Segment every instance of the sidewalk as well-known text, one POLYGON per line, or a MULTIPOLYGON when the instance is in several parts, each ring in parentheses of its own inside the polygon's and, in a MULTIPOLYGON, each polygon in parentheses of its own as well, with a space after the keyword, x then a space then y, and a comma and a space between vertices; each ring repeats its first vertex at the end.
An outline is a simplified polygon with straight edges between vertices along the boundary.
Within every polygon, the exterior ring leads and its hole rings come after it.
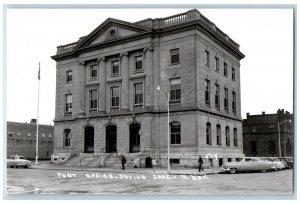
MULTIPOLYGON (((105 168, 93 167, 87 167, 69 166, 57 165, 53 165, 49 163, 41 163, 37 165, 35 164, 34 164, 30 167, 33 169, 57 170, 64 171, 79 171, 100 172, 121 173, 133 173, 162 174, 167 174, 167 170, 168 169, 159 167, 155 168, 127 168, 126 170, 116 169, 104 167, 105 168)), ((175 175, 201 175, 216 174, 221 172, 221 168, 215 168, 217 167, 213 168, 207 169, 201 172, 198 172, 198 169, 194 168, 171 168, 170 170, 170 174, 175 175)))

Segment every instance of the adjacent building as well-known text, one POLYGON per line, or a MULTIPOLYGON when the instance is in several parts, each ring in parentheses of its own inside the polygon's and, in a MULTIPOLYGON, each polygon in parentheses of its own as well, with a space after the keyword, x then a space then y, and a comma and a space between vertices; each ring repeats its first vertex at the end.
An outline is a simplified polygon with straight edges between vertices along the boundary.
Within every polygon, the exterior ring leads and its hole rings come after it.
MULTIPOLYGON (((34 159, 36 156, 36 141, 37 127, 36 120, 32 119, 30 123, 7 122, 7 156, 18 154, 24 156, 28 159, 34 159)), ((50 157, 53 152, 53 145, 54 127, 50 125, 39 125, 38 149, 39 155, 39 159, 50 159, 50 157)))
POLYGON ((51 57, 56 61, 56 101, 54 131, 54 152, 58 154, 70 153, 76 155, 80 153, 118 153, 140 157, 151 156, 163 165, 167 162, 167 142, 169 136, 170 150, 170 159, 173 164, 195 163, 200 154, 208 159, 209 165, 216 166, 221 165, 223 161, 234 160, 243 156, 240 80, 240 60, 246 56, 239 50, 239 45, 197 10, 190 11, 165 18, 147 19, 132 23, 120 20, 109 18, 88 34, 75 42, 57 47, 57 54, 51 57))
POLYGON ((284 112, 284 109, 280 109, 274 114, 266 114, 263 112, 259 115, 251 115, 247 112, 247 119, 243 119, 243 142, 244 152, 245 156, 272 157, 289 157, 293 156, 293 115, 287 111, 284 112))

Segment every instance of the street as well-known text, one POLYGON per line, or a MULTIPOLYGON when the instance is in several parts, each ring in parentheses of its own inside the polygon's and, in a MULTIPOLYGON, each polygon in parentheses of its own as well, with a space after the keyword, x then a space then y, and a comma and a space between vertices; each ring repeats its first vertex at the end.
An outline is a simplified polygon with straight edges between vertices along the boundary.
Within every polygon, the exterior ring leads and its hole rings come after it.
POLYGON ((35 169, 9 169, 7 171, 7 190, 8 194, 101 194, 134 195, 176 195, 180 194, 203 195, 288 195, 292 195, 293 181, 293 170, 289 169, 264 173, 254 173, 222 174, 212 174, 203 176, 181 175, 176 175, 141 173, 126 173, 126 171, 119 172, 88 171, 73 171, 57 170, 35 169))

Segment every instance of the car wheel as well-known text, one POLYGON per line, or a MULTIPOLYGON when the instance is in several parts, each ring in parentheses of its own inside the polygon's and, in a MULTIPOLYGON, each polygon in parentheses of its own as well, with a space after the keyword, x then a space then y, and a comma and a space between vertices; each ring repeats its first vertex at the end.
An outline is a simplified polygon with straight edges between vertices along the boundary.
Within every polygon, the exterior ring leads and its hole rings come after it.
POLYGON ((264 173, 268 171, 266 169, 262 169, 261 172, 264 173))
POLYGON ((231 174, 235 174, 237 171, 237 169, 235 168, 230 168, 230 172, 231 174))

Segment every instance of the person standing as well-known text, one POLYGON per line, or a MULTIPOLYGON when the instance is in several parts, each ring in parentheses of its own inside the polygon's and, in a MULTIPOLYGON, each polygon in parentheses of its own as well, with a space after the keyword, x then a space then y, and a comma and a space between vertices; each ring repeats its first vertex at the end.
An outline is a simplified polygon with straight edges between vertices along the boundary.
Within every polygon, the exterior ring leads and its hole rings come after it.
POLYGON ((198 159, 199 167, 199 171, 200 173, 202 169, 203 171, 202 167, 203 165, 203 161, 200 155, 199 157, 199 161, 198 159))
POLYGON ((125 170, 126 159, 124 155, 122 155, 121 160, 122 166, 122 170, 125 170))

